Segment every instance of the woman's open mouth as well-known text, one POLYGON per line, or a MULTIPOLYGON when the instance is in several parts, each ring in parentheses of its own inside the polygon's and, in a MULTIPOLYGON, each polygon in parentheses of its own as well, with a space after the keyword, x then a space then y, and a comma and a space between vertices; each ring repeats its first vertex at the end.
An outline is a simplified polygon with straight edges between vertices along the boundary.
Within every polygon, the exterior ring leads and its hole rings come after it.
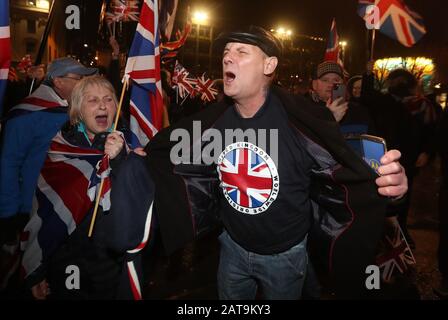
POLYGON ((95 120, 97 124, 98 125, 103 127, 107 127, 108 123, 108 119, 107 115, 99 115, 95 117, 95 120))

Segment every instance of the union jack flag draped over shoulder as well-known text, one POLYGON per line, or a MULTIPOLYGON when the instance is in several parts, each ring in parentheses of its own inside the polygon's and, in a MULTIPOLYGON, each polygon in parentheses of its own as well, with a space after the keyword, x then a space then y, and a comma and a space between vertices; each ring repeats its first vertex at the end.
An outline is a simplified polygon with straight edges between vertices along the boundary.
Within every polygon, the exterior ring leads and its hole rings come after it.
POLYGON ((131 80, 130 123, 130 128, 132 133, 131 144, 133 148, 146 145, 153 136, 162 128, 163 104, 160 69, 159 35, 158 22, 158 6, 157 1, 151 0, 145 0, 142 7, 140 18, 129 53, 125 71, 131 80))
POLYGON ((24 252, 22 264, 26 277, 37 269, 47 258, 51 256, 60 245, 76 228, 93 208, 96 195, 101 179, 104 178, 104 184, 100 199, 100 204, 104 212, 110 210, 110 197, 111 185, 109 177, 110 168, 108 158, 103 152, 93 148, 78 147, 67 142, 59 132, 53 139, 38 180, 38 184, 35 195, 37 202, 33 207, 31 218, 24 230, 21 247, 24 252))
POLYGON ((368 6, 375 5, 379 10, 379 30, 384 34, 398 41, 408 47, 414 45, 426 32, 422 17, 405 5, 404 1, 400 0, 359 0, 358 13, 361 17, 367 21, 371 21, 372 17, 367 14, 366 10, 368 6))
POLYGON ((0 0, 0 116, 2 113, 3 94, 5 93, 8 76, 11 59, 10 29, 9 26, 9 0, 0 0))

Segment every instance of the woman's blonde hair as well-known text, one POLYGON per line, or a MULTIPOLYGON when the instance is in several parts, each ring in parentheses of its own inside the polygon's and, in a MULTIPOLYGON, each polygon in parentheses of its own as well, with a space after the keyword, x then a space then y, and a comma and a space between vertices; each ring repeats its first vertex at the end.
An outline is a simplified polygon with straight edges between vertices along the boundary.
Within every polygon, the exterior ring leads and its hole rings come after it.
POLYGON ((102 76, 98 75, 94 75, 85 77, 78 82, 75 86, 73 90, 70 98, 70 102, 68 112, 71 125, 76 125, 82 120, 81 113, 81 107, 84 101, 86 92, 88 87, 93 86, 99 86, 111 92, 113 101, 117 107, 118 103, 117 99, 115 91, 112 85, 107 79, 102 76))

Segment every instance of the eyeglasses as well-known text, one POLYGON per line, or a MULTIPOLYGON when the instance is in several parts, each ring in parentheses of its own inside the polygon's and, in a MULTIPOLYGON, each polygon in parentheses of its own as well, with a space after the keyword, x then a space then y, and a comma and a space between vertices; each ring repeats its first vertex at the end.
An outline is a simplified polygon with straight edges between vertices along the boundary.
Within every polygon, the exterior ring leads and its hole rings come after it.
POLYGON ((65 78, 74 80, 78 81, 82 79, 83 77, 82 76, 78 78, 66 76, 64 76, 60 78, 65 78))

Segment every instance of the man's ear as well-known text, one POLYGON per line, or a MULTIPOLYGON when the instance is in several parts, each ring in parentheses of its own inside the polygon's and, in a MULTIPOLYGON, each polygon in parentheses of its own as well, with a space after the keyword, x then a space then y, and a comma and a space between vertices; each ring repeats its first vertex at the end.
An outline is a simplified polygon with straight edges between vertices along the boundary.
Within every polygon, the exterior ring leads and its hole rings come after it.
POLYGON ((269 57, 265 58, 264 69, 264 73, 265 75, 269 75, 273 74, 278 64, 278 60, 277 57, 273 56, 271 57, 269 57))

